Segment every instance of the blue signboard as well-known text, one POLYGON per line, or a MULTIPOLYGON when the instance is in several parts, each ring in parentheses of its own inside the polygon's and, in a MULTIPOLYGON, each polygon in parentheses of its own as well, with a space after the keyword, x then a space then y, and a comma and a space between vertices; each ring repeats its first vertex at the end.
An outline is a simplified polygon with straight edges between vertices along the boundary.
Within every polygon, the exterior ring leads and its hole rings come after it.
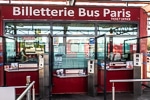
POLYGON ((90 38, 89 40, 89 44, 95 44, 95 38, 90 38))

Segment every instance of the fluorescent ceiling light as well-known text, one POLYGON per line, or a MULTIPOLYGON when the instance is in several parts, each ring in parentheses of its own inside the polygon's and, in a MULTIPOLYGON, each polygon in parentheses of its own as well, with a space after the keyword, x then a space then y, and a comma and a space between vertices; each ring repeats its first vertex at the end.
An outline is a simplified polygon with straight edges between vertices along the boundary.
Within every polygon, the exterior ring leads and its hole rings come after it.
POLYGON ((0 1, 0 3, 9 3, 9 1, 0 1))
POLYGON ((46 4, 59 5, 66 5, 66 2, 61 2, 47 1, 11 1, 11 4, 46 4))
POLYGON ((119 0, 122 1, 135 1, 133 2, 137 1, 141 1, 145 2, 146 1, 150 1, 148 0, 119 0))
POLYGON ((88 5, 86 6, 91 5, 95 6, 93 5, 100 6, 128 6, 141 7, 148 5, 146 4, 138 4, 132 3, 134 4, 128 3, 98 3, 94 2, 96 3, 90 2, 76 2, 76 5, 88 5))
POLYGON ((96 3, 90 2, 76 2, 75 5, 88 5, 86 6, 90 5, 91 7, 91 5, 96 6, 94 5, 99 6, 126 6, 126 3, 100 3, 94 2, 96 3))
POLYGON ((132 3, 134 4, 128 4, 128 6, 141 7, 148 5, 146 4, 136 4, 132 3))
MULTIPOLYGON (((136 4, 136 2, 130 3, 129 2, 127 3, 124 2, 120 3, 114 2, 116 3, 105 3, 91 2, 75 2, 75 5, 80 5, 84 6, 82 5, 91 6, 129 6, 133 7, 131 6, 138 7, 142 7, 148 5, 146 4, 142 4, 142 3, 140 4, 136 4)), ((0 0, 0 3, 6 3, 10 4, 8 3, 13 4, 36 4, 34 5, 39 4, 47 5, 45 4, 56 5, 71 5, 69 4, 71 3, 67 2, 71 0, 66 0, 66 2, 56 1, 57 2, 53 1, 25 1, 21 0, 19 1, 15 1, 9 0, 11 1, 7 0, 9 1, 2 1, 0 0)), ((71 1, 74 2, 74 0, 71 1)))

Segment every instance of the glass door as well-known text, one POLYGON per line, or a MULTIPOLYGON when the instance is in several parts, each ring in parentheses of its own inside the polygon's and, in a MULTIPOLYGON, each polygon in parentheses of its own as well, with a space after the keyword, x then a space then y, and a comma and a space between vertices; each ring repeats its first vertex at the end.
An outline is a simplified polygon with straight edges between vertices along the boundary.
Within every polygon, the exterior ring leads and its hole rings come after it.
POLYGON ((103 80, 102 79, 103 83, 100 84, 101 89, 102 88, 104 95, 104 100, 106 100, 106 86, 107 88, 106 83, 106 72, 107 58, 107 47, 106 38, 106 34, 102 34, 104 35, 100 35, 95 38, 95 60, 97 60, 99 66, 101 66, 101 67, 104 71, 104 77, 102 78, 103 80))
POLYGON ((90 44, 90 40, 95 37, 95 28, 94 24, 90 23, 82 23, 84 22, 78 23, 74 23, 70 22, 72 23, 53 23, 53 34, 54 38, 53 42, 54 48, 54 69, 74 69, 83 68, 83 69, 87 68, 87 59, 94 59, 94 47, 95 47, 94 43, 92 44, 90 44))

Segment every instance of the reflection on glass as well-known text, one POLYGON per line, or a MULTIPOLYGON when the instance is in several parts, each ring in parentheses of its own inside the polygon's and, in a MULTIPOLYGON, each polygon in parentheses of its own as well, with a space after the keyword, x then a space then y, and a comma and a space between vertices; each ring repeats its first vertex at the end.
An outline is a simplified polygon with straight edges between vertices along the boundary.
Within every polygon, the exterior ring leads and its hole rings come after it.
MULTIPOLYGON (((112 58, 114 61, 115 55, 119 53, 122 57, 126 57, 126 53, 131 53, 131 45, 135 45, 137 41, 126 41, 124 46, 124 43, 125 40, 133 38, 137 36, 137 25, 135 24, 125 24, 120 23, 116 24, 104 23, 90 23, 92 22, 87 23, 69 22, 64 23, 56 22, 42 22, 44 23, 39 22, 35 23, 36 22, 30 23, 32 22, 6 22, 5 25, 5 34, 30 35, 46 35, 50 34, 53 36, 54 56, 54 68, 86 68, 87 66, 87 59, 94 59, 95 55, 95 37, 102 34, 106 34, 106 44, 104 44, 104 37, 98 38, 97 43, 97 53, 98 59, 100 59, 104 60, 104 49, 106 46, 106 52, 107 58, 109 58, 111 53, 113 54, 112 58), (112 38, 112 51, 110 51, 110 37, 114 37, 112 38), (57 58, 62 58, 61 62, 57 63, 57 58), (110 36, 110 29, 112 29, 111 32, 112 35, 110 36), (125 50, 124 52, 124 48, 125 46, 125 50)), ((19 46, 20 44, 20 49, 24 47, 27 47, 27 52, 33 53, 36 52, 44 51, 45 52, 49 52, 49 42, 47 38, 42 36, 38 37, 29 37, 25 36, 27 37, 18 37, 17 39, 19 46)), ((8 42, 7 45, 9 44, 8 42)))
POLYGON ((13 62, 15 60, 13 59, 16 55, 16 50, 15 39, 11 38, 13 39, 6 38, 6 57, 5 61, 8 62, 13 62))

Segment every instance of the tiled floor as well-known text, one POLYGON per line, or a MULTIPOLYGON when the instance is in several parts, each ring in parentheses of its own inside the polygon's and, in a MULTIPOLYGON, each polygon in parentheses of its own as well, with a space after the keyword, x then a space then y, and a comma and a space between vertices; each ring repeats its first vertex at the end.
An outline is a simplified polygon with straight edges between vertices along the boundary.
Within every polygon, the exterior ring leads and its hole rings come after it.
MULTIPOLYGON (((47 97, 43 99, 41 99, 37 97, 35 100, 112 100, 112 95, 111 94, 107 94, 107 95, 106 99, 104 99, 103 94, 98 94, 97 96, 93 97, 83 94, 78 95, 80 94, 74 94, 70 95, 72 94, 65 95, 67 94, 62 94, 60 95, 53 95, 51 98, 51 99, 48 97, 47 97)), ((145 93, 144 93, 140 96, 134 96, 134 94, 132 93, 116 93, 115 100, 150 100, 150 92, 148 93, 149 92, 145 93)), ((26 98, 25 98, 21 100, 26 100, 26 98)))
MULTIPOLYGON (((97 96, 93 97, 89 96, 85 94, 79 94, 81 95, 77 94, 74 94, 70 95, 72 94, 65 95, 67 94, 64 94, 60 95, 53 95, 51 99, 52 100, 104 100, 104 98, 103 94, 98 94, 97 96)), ((132 93, 116 93, 115 96, 115 100, 150 100, 150 91, 146 91, 140 96, 141 95, 137 96, 136 96, 132 93)), ((110 93, 111 94, 107 94, 106 99, 107 100, 112 100, 112 94, 110 93)), ((44 100, 48 100, 50 99, 46 99, 44 100)))
MULTIPOLYGON (((42 98, 36 97, 36 98, 35 100, 112 100, 112 95, 111 93, 107 93, 106 98, 107 99, 104 99, 104 97, 103 93, 98 94, 97 96, 93 97, 86 94, 55 94, 54 96, 54 94, 50 97, 48 96, 44 98, 40 99, 42 98)), ((142 94, 143 95, 138 95, 138 96, 131 92, 132 93, 127 92, 129 93, 121 92, 119 92, 115 93, 115 100, 150 100, 150 88, 146 89, 145 89, 142 94)), ((25 98, 21 100, 26 100, 26 98, 25 98)))

